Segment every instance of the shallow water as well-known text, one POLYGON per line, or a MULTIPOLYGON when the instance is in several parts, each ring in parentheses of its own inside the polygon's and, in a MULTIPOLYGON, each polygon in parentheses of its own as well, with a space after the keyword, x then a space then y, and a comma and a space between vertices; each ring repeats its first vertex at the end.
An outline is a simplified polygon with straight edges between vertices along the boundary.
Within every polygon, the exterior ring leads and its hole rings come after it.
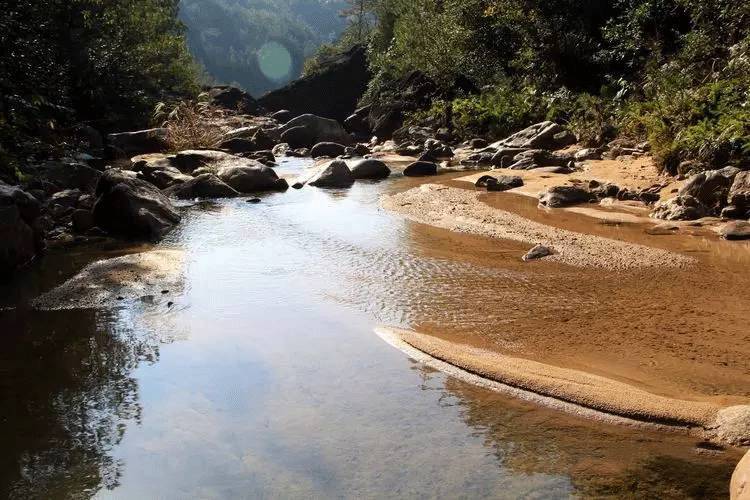
MULTIPOLYGON (((380 183, 359 183, 347 190, 306 189, 265 196, 259 206, 235 200, 184 208, 184 222, 161 246, 185 251, 181 289, 102 311, 30 312, 23 302, 71 275, 102 252, 47 257, 3 293, 13 309, 0 312, 0 400, 2 404, 0 496, 47 498, 243 498, 529 497, 724 497, 738 452, 707 450, 690 437, 589 422, 524 403, 455 380, 412 361, 372 333, 377 324, 451 323, 469 329, 483 320, 464 306, 501 284, 506 297, 522 297, 530 276, 513 267, 485 266, 475 252, 463 252, 472 240, 413 225, 378 209, 377 197, 415 181, 396 178, 380 183)), ((498 243, 489 250, 495 258, 517 259, 517 248, 498 243)), ((290 162, 278 170, 287 176, 300 171, 301 162, 290 162)), ((493 320, 500 324, 514 311, 497 311, 493 320)), ((535 289, 535 299, 544 302, 544 290, 535 289)))

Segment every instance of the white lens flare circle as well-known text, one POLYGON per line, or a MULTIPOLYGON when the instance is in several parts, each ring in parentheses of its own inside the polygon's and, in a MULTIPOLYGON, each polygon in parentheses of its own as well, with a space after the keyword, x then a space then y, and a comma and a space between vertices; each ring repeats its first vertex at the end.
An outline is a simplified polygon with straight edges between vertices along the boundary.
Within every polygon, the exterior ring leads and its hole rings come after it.
POLYGON ((266 78, 275 81, 283 80, 290 75, 292 68, 292 59, 288 50, 280 43, 274 41, 266 43, 259 49, 257 57, 260 70, 266 78))

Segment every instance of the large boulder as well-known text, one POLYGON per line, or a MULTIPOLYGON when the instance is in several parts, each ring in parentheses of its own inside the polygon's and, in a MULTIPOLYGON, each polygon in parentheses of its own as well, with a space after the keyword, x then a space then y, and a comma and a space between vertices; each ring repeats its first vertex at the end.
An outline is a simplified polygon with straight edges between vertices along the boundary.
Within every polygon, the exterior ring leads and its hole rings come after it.
POLYGON ((750 210, 750 171, 742 171, 736 175, 727 195, 727 200, 728 204, 736 207, 741 210, 747 211, 750 210))
POLYGON ((696 199, 708 210, 709 214, 718 215, 727 204, 727 198, 734 181, 740 170, 734 167, 726 167, 721 169, 701 172, 691 177, 683 187, 679 191, 678 195, 683 196, 690 196, 696 199))
POLYGON ((162 152, 168 150, 167 137, 169 131, 165 128, 156 128, 144 130, 109 134, 107 137, 108 144, 117 151, 129 156, 150 153, 162 152))
POLYGON ((581 187, 575 186, 555 186, 550 188, 540 196, 539 205, 551 208, 558 208, 570 206, 582 203, 586 203, 592 200, 592 194, 587 190, 581 187))
MULTIPOLYGON (((272 111, 289 110, 293 115, 312 114, 334 119, 342 122, 353 113, 366 89, 371 77, 364 46, 356 46, 346 52, 329 57, 321 61, 318 69, 311 74, 301 78, 280 89, 270 92, 259 99, 259 104, 272 111)), ((337 143, 342 141, 329 138, 337 143)), ((317 143, 327 139, 318 139, 317 143)))
POLYGON ((524 150, 517 154, 513 159, 513 163, 508 168, 516 170, 527 170, 545 167, 556 166, 566 166, 573 160, 573 156, 564 154, 556 153, 540 149, 524 150))
POLYGON ((237 191, 241 193, 251 193, 267 191, 282 191, 288 189, 288 184, 284 179, 280 179, 273 169, 248 159, 255 164, 242 164, 227 166, 220 168, 217 173, 218 178, 237 191))
POLYGON ((729 240, 745 240, 750 239, 750 222, 742 221, 731 221, 720 228, 719 233, 722 238, 729 240))
POLYGON ((314 133, 307 127, 303 126, 296 126, 284 130, 281 134, 281 141, 294 149, 307 148, 314 143, 315 137, 314 133))
POLYGON ((240 193, 213 174, 205 173, 189 180, 189 181, 173 186, 163 192, 168 196, 179 199, 189 199, 202 198, 209 199, 238 197, 240 193))
POLYGON ((319 170, 307 183, 312 186, 330 188, 343 188, 351 186, 355 182, 355 178, 347 165, 344 161, 335 160, 321 166, 319 170))
POLYGON ((183 174, 181 171, 174 167, 171 166, 158 169, 145 169, 140 173, 139 177, 154 185, 160 189, 165 189, 175 185, 184 183, 193 180, 191 176, 183 174))
POLYGON ((707 211, 706 207, 702 205, 698 199, 690 195, 678 195, 656 205, 650 216, 653 218, 665 220, 694 220, 707 216, 707 211))
POLYGON ((322 142, 315 145, 311 150, 310 154, 312 158, 327 157, 334 158, 344 154, 346 149, 344 145, 336 143, 330 142, 322 142))
POLYGON ((33 196, 18 188, 0 182, 0 279, 4 278, 17 268, 31 261, 43 246, 41 235, 37 229, 36 221, 40 213, 40 204, 33 196))
POLYGON ((346 132, 340 123, 335 120, 322 117, 311 114, 304 114, 291 120, 279 129, 281 136, 281 142, 289 143, 293 147, 311 147, 315 144, 322 142, 333 142, 345 145, 350 145, 354 142, 352 136, 346 132), (293 143, 285 133, 297 127, 305 127, 306 136, 299 135, 300 139, 293 143))
POLYGON ((229 86, 217 86, 210 89, 208 93, 212 104, 217 107, 223 108, 230 111, 234 111, 243 114, 253 115, 261 112, 261 108, 257 101, 248 93, 238 88, 229 86))
POLYGON ((576 137, 566 129, 560 125, 550 121, 547 121, 535 124, 514 134, 507 138, 492 144, 491 147, 498 149, 502 147, 543 149, 554 150, 566 147, 576 142, 576 137))
POLYGON ((418 161, 412 163, 405 168, 403 174, 405 176, 425 176, 436 175, 438 170, 438 165, 432 162, 422 161, 418 161))
POLYGON ((258 148, 253 140, 239 137, 234 138, 222 141, 219 145, 220 149, 233 154, 238 154, 256 151, 258 148))
POLYGON ((381 179, 389 177, 391 173, 390 168, 382 161, 374 159, 364 159, 349 164, 352 174, 355 179, 381 179))
POLYGON ((153 185, 134 176, 132 172, 113 169, 104 173, 97 188, 98 197, 93 210, 96 225, 110 233, 130 238, 155 241, 161 239, 180 221, 180 217, 168 198, 153 185))
POLYGON ((70 163, 51 161, 39 165, 21 166, 21 172, 32 179, 30 183, 30 187, 39 188, 50 194, 57 191, 67 189, 79 189, 85 192, 92 192, 95 190, 102 172, 81 163, 70 163))
POLYGON ((741 460, 737 466, 732 476, 730 486, 730 500, 750 500, 750 451, 748 451, 741 460))

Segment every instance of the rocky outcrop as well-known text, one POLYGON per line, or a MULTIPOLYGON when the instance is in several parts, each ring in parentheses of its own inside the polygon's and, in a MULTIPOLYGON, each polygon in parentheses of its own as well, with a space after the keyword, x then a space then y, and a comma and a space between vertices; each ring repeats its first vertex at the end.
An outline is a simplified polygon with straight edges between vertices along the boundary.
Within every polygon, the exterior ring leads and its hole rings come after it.
POLYGON ((242 114, 250 115, 254 115, 262 112, 261 107, 255 99, 248 93, 238 88, 229 86, 218 86, 210 88, 208 92, 211 101, 211 105, 242 114))
POLYGON ((281 136, 281 142, 287 143, 294 148, 305 147, 309 148, 318 143, 325 142, 332 142, 344 145, 349 145, 354 143, 353 139, 340 124, 335 120, 322 117, 310 114, 304 114, 291 120, 279 129, 281 136))
POLYGON ((227 198, 238 197, 240 193, 213 174, 205 173, 192 178, 188 181, 174 186, 164 191, 167 196, 179 199, 190 199, 201 198, 206 199, 227 198))
POLYGON ((556 186, 550 188, 540 196, 539 205, 551 208, 558 208, 570 206, 591 201, 593 197, 589 191, 581 187, 575 186, 556 186))
POLYGON ((345 152, 346 148, 344 145, 332 142, 322 142, 314 145, 310 152, 310 157, 315 158, 325 157, 334 158, 343 155, 345 152))
POLYGON ((164 128, 156 128, 138 131, 108 134, 107 139, 108 145, 119 155, 125 155, 130 156, 148 153, 154 153, 166 151, 168 149, 167 140, 168 130, 164 128))
MULTIPOLYGON (((274 170, 257 162, 252 162, 255 164, 241 164, 226 166, 219 169, 217 175, 219 179, 240 193, 253 193, 267 191, 282 191, 288 189, 288 184, 284 179, 280 179, 274 170)), ((253 160, 247 160, 249 163, 253 160)))
POLYGON ((356 179, 383 179, 389 177, 391 173, 390 168, 382 161, 374 159, 364 159, 350 164, 350 168, 353 176, 356 179))
POLYGON ((102 172, 81 163, 75 163, 51 161, 38 165, 30 165, 21 167, 22 173, 31 178, 28 188, 42 190, 49 194, 66 189, 79 189, 85 192, 94 192, 102 172))
POLYGON ((41 208, 39 201, 31 195, 20 189, 0 182, 0 279, 4 278, 17 268, 31 261, 43 246, 41 236, 36 224, 41 208))
POLYGON ((750 171, 743 171, 736 175, 727 195, 727 204, 733 206, 740 212, 746 215, 750 210, 750 171))
POLYGON ((721 237, 727 240, 746 240, 750 239, 750 222, 744 221, 733 221, 726 224, 720 228, 719 233, 721 237))
POLYGON ((692 176, 680 190, 678 195, 683 196, 691 196, 700 202, 707 210, 710 215, 718 215, 727 204, 727 200, 730 190, 733 185, 734 181, 740 170, 734 167, 726 167, 722 169, 702 172, 692 176))
POLYGON ((97 188, 98 197, 93 212, 96 225, 110 233, 130 238, 146 240, 160 240, 180 221, 180 217, 168 198, 153 185, 135 177, 134 173, 113 169, 104 173, 97 188))
POLYGON ((707 209, 695 197, 688 195, 679 195, 658 204, 650 215, 653 218, 665 220, 694 220, 707 216, 707 209))
POLYGON ((422 161, 418 161, 412 163, 405 168, 403 174, 405 176, 426 176, 437 175, 438 165, 432 162, 422 161))
POLYGON ((344 161, 337 160, 328 163, 321 166, 319 170, 307 183, 312 186, 328 188, 343 188, 351 186, 355 182, 355 178, 347 165, 344 161))
POLYGON ((541 149, 531 149, 522 151, 513 157, 513 163, 506 167, 515 170, 528 170, 545 167, 559 166, 567 166, 573 161, 573 157, 569 155, 565 154, 556 153, 541 149))
POLYGON ((750 500, 750 451, 748 451, 737 466, 732 476, 730 486, 730 500, 750 500))
POLYGON ((270 92, 259 99, 259 104, 270 111, 287 110, 295 115, 312 114, 333 119, 342 122, 353 113, 366 89, 371 77, 368 66, 365 47, 356 46, 344 53, 332 56, 322 61, 318 70, 311 74, 301 78, 280 89, 270 92))
POLYGON ((550 121, 545 121, 531 126, 514 134, 507 138, 492 144, 491 147, 498 149, 503 147, 518 148, 536 149, 557 150, 568 146, 576 142, 576 137, 569 131, 560 125, 550 121))

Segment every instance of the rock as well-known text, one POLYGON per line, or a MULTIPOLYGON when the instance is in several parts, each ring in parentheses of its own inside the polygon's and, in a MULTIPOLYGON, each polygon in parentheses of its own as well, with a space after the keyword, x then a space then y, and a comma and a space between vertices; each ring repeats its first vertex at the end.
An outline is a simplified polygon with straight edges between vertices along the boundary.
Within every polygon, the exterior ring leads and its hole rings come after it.
POLYGON ((276 163, 276 159, 271 150, 260 150, 244 156, 248 158, 262 163, 267 166, 274 166, 276 163))
MULTIPOLYGON (((371 78, 365 46, 355 46, 347 52, 330 56, 321 61, 318 70, 299 79, 280 89, 272 91, 260 98, 259 103, 265 108, 271 110, 286 109, 297 115, 312 114, 334 119, 342 122, 353 113, 371 78)), ((318 138, 315 142, 332 141, 343 142, 334 138, 318 138)))
POLYGON ((750 405, 742 405, 738 406, 727 407, 720 410, 715 421, 708 430, 713 436, 717 440, 737 447, 750 445, 750 405))
POLYGON ((251 139, 260 128, 257 126, 249 126, 233 129, 226 133, 223 137, 223 141, 227 141, 231 139, 239 138, 246 139, 251 139))
POLYGON ((556 166, 567 166, 572 159, 571 155, 553 153, 547 150, 533 149, 531 150, 525 150, 517 154, 513 159, 513 164, 506 168, 517 170, 527 170, 545 167, 556 166))
POLYGON ((553 166, 551 167, 542 167, 534 169, 534 172, 538 173, 553 174, 569 174, 575 171, 567 166, 553 166))
POLYGON ((432 162, 422 161, 418 161, 412 163, 405 168, 403 172, 403 176, 424 176, 437 175, 438 165, 432 162))
POLYGON ((98 198, 93 211, 96 226, 114 234, 137 239, 158 240, 165 236, 180 220, 180 216, 167 198, 153 185, 141 179, 136 178, 124 171, 114 169, 104 172, 97 188, 98 198))
POLYGON ((750 222, 742 221, 733 221, 726 224, 720 228, 719 233, 721 237, 727 240, 745 240, 750 239, 750 222))
POLYGON ((498 191, 505 191, 519 187, 524 185, 523 179, 518 176, 513 176, 503 175, 499 176, 492 181, 487 182, 487 190, 495 192, 498 191))
POLYGON ((740 170, 734 167, 725 167, 724 169, 701 172, 691 177, 683 187, 679 191, 678 195, 685 196, 691 196, 698 200, 707 210, 709 214, 718 215, 723 207, 728 204, 727 198, 734 181, 740 170))
POLYGON ((351 186, 355 182, 355 178, 346 163, 340 160, 336 160, 323 165, 319 170, 307 183, 312 186, 330 188, 343 188, 351 186))
POLYGON ((30 185, 35 186, 39 186, 48 193, 52 193, 60 190, 69 189, 79 189, 84 192, 94 192, 102 172, 80 163, 47 162, 40 165, 27 166, 21 167, 22 173, 33 179, 30 185))
POLYGON ((344 145, 331 142, 323 142, 315 144, 311 150, 310 154, 312 158, 327 157, 334 158, 344 154, 346 148, 344 145))
POLYGON ((224 109, 242 114, 253 115, 261 112, 261 107, 255 99, 249 94, 236 87, 226 86, 217 86, 210 89, 208 93, 213 105, 224 109))
POLYGON ((284 124, 293 119, 296 115, 290 111, 285 109, 282 109, 272 114, 271 117, 279 122, 279 123, 284 124))
POLYGON ((84 234, 95 226, 94 216, 91 210, 78 209, 73 212, 71 216, 72 226, 74 231, 79 234, 84 234))
POLYGON ((498 149, 505 147, 554 150, 563 148, 575 142, 575 138, 561 126, 551 121, 545 121, 531 126, 516 133, 507 138, 492 144, 491 147, 498 149))
POLYGON ((371 153, 371 151, 367 145, 363 144, 356 144, 353 148, 352 155, 362 157, 371 153))
POLYGON ((238 165, 226 166, 219 169, 217 173, 218 178, 240 193, 251 193, 267 191, 282 191, 288 189, 288 184, 284 179, 280 179, 272 168, 260 164, 255 161, 255 165, 238 165))
POLYGON ((291 147, 296 149, 299 148, 308 147, 312 145, 314 140, 314 135, 306 126, 298 126, 296 127, 292 127, 281 133, 281 141, 288 144, 291 147))
POLYGON ((694 220, 707 216, 707 209, 695 198, 689 195, 679 195, 658 204, 650 215, 653 218, 665 220, 694 220))
POLYGON ((184 183, 175 186, 165 191, 165 195, 179 199, 188 199, 203 198, 208 199, 237 197, 241 194, 236 190, 211 173, 204 173, 184 183))
POLYGON ((275 146, 277 142, 264 129, 260 128, 254 135, 252 139, 256 147, 256 151, 271 150, 275 146))
POLYGON ((48 204, 50 205, 56 204, 66 208, 76 208, 79 198, 82 194, 79 189, 66 189, 53 194, 48 200, 48 204))
POLYGON ((432 157, 436 159, 439 158, 450 158, 454 156, 453 150, 447 145, 435 139, 427 139, 424 143, 423 147, 426 152, 431 154, 432 157))
POLYGON ((489 145, 488 144, 486 140, 481 138, 474 138, 469 141, 469 147, 473 149, 481 149, 485 148, 489 145))
POLYGON ((720 216, 723 219, 746 219, 748 216, 748 210, 744 208, 740 208, 733 205, 729 205, 722 210, 720 216))
POLYGON ((355 179, 381 179, 389 177, 391 173, 390 168, 382 161, 374 159, 364 159, 350 164, 351 173, 355 179))
POLYGON ((272 154, 276 157, 282 156, 286 156, 290 148, 289 144, 287 143, 280 143, 275 146, 272 150, 272 154))
POLYGON ((538 244, 526 253, 522 258, 523 261, 526 262, 533 260, 537 260, 554 254, 554 250, 552 248, 539 244, 538 244))
POLYGON ((0 182, 0 278, 7 276, 16 269, 31 261, 43 247, 42 236, 36 222, 40 214, 41 208, 40 203, 32 196, 19 188, 11 186, 0 182))
POLYGON ((160 189, 165 189, 175 185, 184 183, 192 180, 192 177, 184 174, 174 167, 168 167, 160 169, 145 169, 138 177, 154 185, 160 189))
POLYGON ((614 184, 608 183, 602 183, 592 179, 589 183, 589 191, 593 197, 598 199, 611 198, 616 198, 621 199, 618 195, 621 191, 620 187, 614 184))
POLYGON ((577 186, 556 186, 550 188, 540 196, 540 205, 552 208, 559 208, 588 202, 592 200, 592 195, 586 190, 577 186))
POLYGON ((258 150, 258 147, 252 139, 238 138, 231 138, 233 139, 226 140, 220 143, 219 148, 230 153, 235 154, 250 152, 258 150))
POLYGON ((497 178, 487 175, 482 175, 475 183, 475 187, 486 188, 489 182, 497 182, 497 178))
POLYGON ((574 159, 577 161, 602 160, 602 151, 597 148, 585 148, 578 151, 574 154, 574 159))
POLYGON ((730 484, 730 500, 750 500, 750 451, 748 451, 741 460, 737 466, 732 476, 730 484))
POLYGON ((319 142, 333 142, 345 145, 350 145, 354 143, 353 139, 340 124, 335 120, 322 117, 310 114, 304 114, 293 119, 279 129, 281 136, 281 142, 286 142, 295 147, 310 147, 319 142), (297 141, 290 141, 286 134, 292 129, 297 127, 304 127, 306 133, 297 132, 297 141))
POLYGON ((727 198, 727 204, 736 206, 739 209, 750 210, 750 171, 743 171, 738 173, 737 173, 729 190, 727 198))
POLYGON ((110 134, 106 137, 109 145, 129 156, 137 155, 147 153, 163 152, 168 150, 168 146, 167 142, 168 132, 167 128, 156 128, 144 130, 110 134))
POLYGON ((369 135, 370 131, 370 127, 368 121, 368 116, 371 109, 369 105, 357 109, 348 117, 344 121, 344 126, 349 132, 365 136, 369 135))

